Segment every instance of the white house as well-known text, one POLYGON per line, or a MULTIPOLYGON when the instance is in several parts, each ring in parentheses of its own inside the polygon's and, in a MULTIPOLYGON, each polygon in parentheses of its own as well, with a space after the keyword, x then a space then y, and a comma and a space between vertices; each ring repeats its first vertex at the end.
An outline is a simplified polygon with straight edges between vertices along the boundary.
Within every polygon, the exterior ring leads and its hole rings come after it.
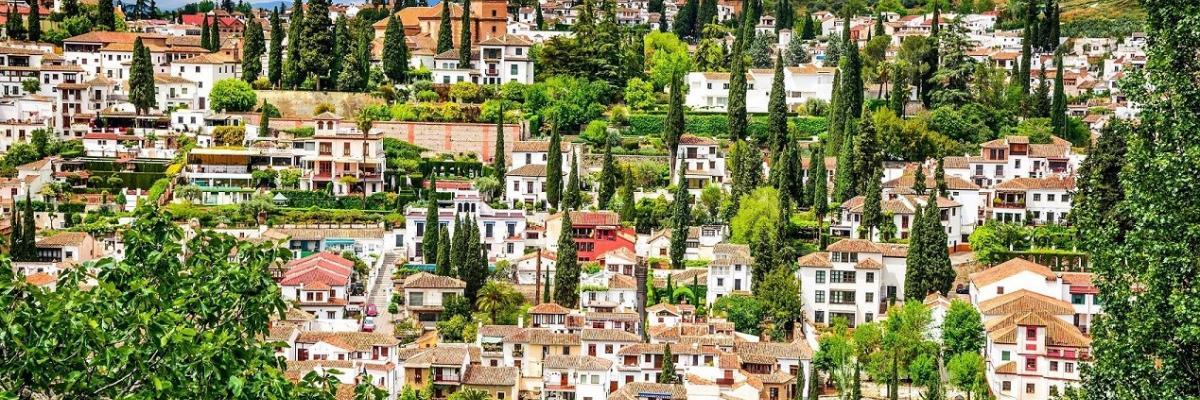
POLYGON ((683 174, 691 196, 699 196, 703 189, 710 184, 723 188, 727 186, 727 176, 724 152, 715 139, 686 134, 680 137, 678 149, 679 154, 674 162, 675 164, 674 174, 671 178, 672 183, 679 182, 679 175, 683 174))
MULTIPOLYGON (((881 199, 880 208, 886 223, 890 222, 895 226, 896 238, 908 238, 914 221, 917 209, 924 209, 929 201, 929 197, 913 194, 909 189, 906 194, 888 193, 881 199), (886 222, 886 216, 891 214, 891 220, 886 222)), ((839 222, 832 224, 830 228, 832 234, 857 239, 881 240, 881 229, 874 229, 870 238, 863 237, 861 230, 866 197, 860 195, 843 202, 839 209, 839 222)), ((936 197, 940 223, 947 233, 947 246, 955 246, 966 241, 963 232, 963 206, 956 201, 943 197, 936 197)), ((897 192, 903 191, 901 187, 897 192)))
POLYGON ((611 372, 614 361, 594 356, 582 355, 548 355, 544 360, 542 375, 543 383, 543 400, 565 400, 573 398, 588 399, 606 399, 608 393, 617 382, 611 372))
MULTIPOLYGON (((819 67, 814 64, 806 64, 798 67, 787 67, 784 71, 784 88, 786 92, 785 101, 790 109, 803 104, 810 99, 817 99, 827 101, 831 100, 835 68, 819 67)), ((689 90, 685 99, 685 104, 694 110, 713 111, 725 111, 727 107, 730 80, 729 73, 709 72, 692 72, 687 75, 689 90)), ((753 113, 767 113, 773 77, 773 69, 755 69, 748 72, 746 98, 747 111, 753 113)))
POLYGON ((709 263, 706 285, 706 304, 713 304, 722 297, 733 294, 749 295, 753 285, 751 269, 754 261, 750 254, 749 247, 745 245, 729 244, 718 244, 714 251, 715 257, 713 261, 709 263))
POLYGON ((482 84, 501 84, 514 81, 525 84, 533 83, 534 75, 534 61, 530 56, 531 42, 523 36, 506 34, 501 36, 485 39, 477 44, 478 51, 472 51, 472 65, 468 68, 460 68, 458 60, 458 49, 453 49, 434 56, 434 67, 430 69, 433 82, 448 84, 466 81, 482 84))
POLYGON ((240 77, 241 62, 222 52, 215 52, 178 60, 171 64, 171 74, 196 84, 194 108, 205 109, 209 108, 210 96, 211 91, 216 82, 225 79, 234 79, 240 77))
POLYGON ((346 307, 349 303, 350 285, 354 266, 353 262, 332 253, 320 252, 307 257, 289 262, 280 283, 282 298, 298 302, 300 309, 313 314, 319 319, 344 319, 346 307))
MULTIPOLYGON (((448 205, 439 202, 439 222, 447 228, 452 235, 456 228, 455 217, 469 217, 475 222, 480 233, 480 238, 490 260, 517 259, 524 256, 525 242, 523 237, 526 226, 526 221, 523 211, 495 209, 488 204, 477 190, 455 192, 448 205)), ((425 226, 427 209, 423 207, 409 206, 405 214, 405 232, 404 237, 413 239, 405 243, 406 254, 411 259, 420 259, 427 263, 433 263, 422 252, 421 245, 429 227, 425 226)))
POLYGON ((825 251, 812 253, 799 258, 798 277, 801 283, 805 316, 817 324, 832 324, 835 319, 844 318, 851 327, 872 321, 885 312, 888 304, 893 301, 899 302, 905 300, 904 283, 906 268, 907 245, 879 243, 858 239, 843 239, 828 246, 825 251))
POLYGON ((444 309, 445 302, 452 297, 462 296, 466 285, 463 281, 453 278, 421 272, 409 276, 403 281, 404 305, 401 313, 417 320, 427 329, 431 329, 444 309))

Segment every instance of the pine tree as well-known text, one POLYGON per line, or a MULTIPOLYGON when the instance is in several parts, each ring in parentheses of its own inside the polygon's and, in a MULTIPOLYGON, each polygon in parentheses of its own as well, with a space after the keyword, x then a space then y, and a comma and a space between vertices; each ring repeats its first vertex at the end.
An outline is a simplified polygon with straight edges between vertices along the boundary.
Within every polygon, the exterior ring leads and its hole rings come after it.
POLYGON ((30 10, 27 22, 28 24, 26 37, 31 41, 35 42, 40 41, 42 36, 40 6, 40 0, 32 0, 29 2, 30 6, 30 10))
POLYGON ((691 196, 687 188, 687 183, 681 173, 673 198, 671 223, 672 221, 672 235, 670 239, 670 246, 669 255, 672 268, 677 269, 684 269, 684 260, 688 230, 691 224, 691 215, 692 201, 691 196))
POLYGON ((505 111, 505 103, 502 99, 496 121, 496 137, 492 168, 500 185, 497 189, 497 193, 492 194, 497 198, 503 198, 505 191, 507 163, 505 157, 504 121, 505 111))
POLYGON ((613 209, 612 202, 620 184, 620 174, 614 157, 612 153, 612 146, 611 139, 606 139, 600 177, 600 185, 597 197, 600 208, 605 209, 613 209))
POLYGON ((632 171, 629 167, 626 167, 623 174, 624 178, 621 193, 621 208, 619 212, 622 221, 631 222, 636 218, 636 209, 634 179, 632 171))
POLYGON ((283 40, 286 35, 282 26, 282 21, 280 20, 278 8, 273 8, 270 18, 270 23, 272 36, 270 40, 270 46, 268 54, 268 79, 274 87, 282 87, 283 68, 282 47, 283 40))
POLYGON ((429 180, 429 188, 427 194, 427 205, 424 230, 423 236, 422 249, 426 262, 435 261, 438 254, 438 249, 439 209, 437 203, 436 180, 436 176, 431 176, 429 180))
POLYGON ((283 75, 284 86, 289 87, 294 89, 300 86, 306 78, 307 72, 305 66, 301 58, 303 44, 302 34, 302 29, 304 18, 304 10, 302 0, 294 0, 291 18, 289 22, 288 43, 287 55, 284 66, 283 75))
POLYGON ((899 117, 903 118, 904 116, 910 90, 907 80, 907 75, 903 70, 902 66, 898 63, 893 63, 891 74, 893 80, 891 91, 888 100, 888 108, 899 117))
POLYGON ((472 42, 470 0, 463 0, 462 25, 460 29, 459 61, 458 66, 461 69, 470 68, 471 64, 472 47, 473 41, 472 42))
POLYGON ((309 0, 308 5, 308 11, 301 27, 302 46, 300 55, 305 69, 309 74, 314 76, 315 89, 319 91, 323 88, 323 80, 334 78, 328 76, 333 59, 334 42, 333 23, 329 12, 330 0, 309 0))
POLYGON ((670 349, 671 343, 664 343, 663 345, 664 349, 662 357, 662 368, 660 373, 659 371, 658 383, 663 384, 676 384, 679 380, 675 370, 674 359, 670 349))
POLYGON ((788 43, 785 54, 785 59, 788 66, 798 66, 812 62, 812 58, 806 48, 806 40, 802 38, 799 34, 793 34, 789 40, 788 43))
MULTIPOLYGON (((444 244, 438 247, 438 251, 436 257, 436 274, 443 276, 453 276, 453 270, 451 262, 451 248, 452 246, 448 229, 444 226, 440 226, 438 230, 438 242, 444 244)), ((461 225, 456 225, 456 231, 462 229, 461 225)))
POLYGON ((744 51, 751 28, 745 27, 749 20, 744 18, 743 24, 736 37, 730 60, 731 64, 730 71, 730 85, 727 110, 727 114, 730 137, 735 141, 745 139, 747 127, 746 102, 746 91, 747 87, 744 51))
POLYGON ((437 53, 440 54, 450 50, 453 48, 453 37, 449 5, 449 1, 442 1, 440 22, 437 39, 437 53))
POLYGON ((242 79, 247 82, 253 82, 260 76, 262 69, 261 58, 265 50, 264 39, 264 34, 261 26, 257 19, 252 18, 248 24, 244 38, 244 54, 242 62, 242 79))
MULTIPOLYGON (((786 97, 784 84, 783 63, 782 54, 777 55, 773 80, 768 105, 768 131, 770 139, 770 151, 776 161, 789 141, 786 97)), ((787 0, 778 0, 782 3, 787 0)))
POLYGON ((551 207, 558 208, 563 191, 562 172, 562 167, 561 138, 558 131, 558 121, 552 122, 551 136, 547 151, 548 155, 546 173, 546 190, 547 200, 551 207))
POLYGON ((114 12, 114 5, 112 0, 98 0, 97 7, 97 18, 94 22, 96 26, 94 30, 101 31, 108 30, 110 31, 115 29, 116 25, 116 18, 114 12))
POLYGON ((677 73, 672 75, 670 85, 670 95, 667 114, 664 129, 664 142, 668 151, 670 177, 675 175, 677 168, 681 168, 684 166, 678 165, 678 146, 685 128, 684 104, 683 91, 683 79, 681 75, 677 73))
POLYGON ((209 28, 209 20, 208 15, 205 15, 202 23, 200 27, 201 33, 200 46, 212 52, 212 44, 211 31, 209 28))
POLYGON ((384 73, 393 84, 403 83, 407 75, 409 63, 409 53, 406 43, 406 36, 404 28, 399 20, 393 15, 388 18, 387 27, 385 31, 385 35, 383 51, 383 65, 384 73))
POLYGON ((1055 57, 1056 72, 1054 82, 1054 87, 1052 104, 1050 112, 1051 122, 1051 130, 1053 134, 1063 138, 1070 137, 1068 134, 1069 125, 1063 79, 1064 71, 1062 56, 1063 51, 1057 51, 1055 57))
POLYGON ((151 63, 149 50, 144 45, 139 36, 134 42, 133 55, 130 68, 129 83, 130 88, 129 101, 134 105, 138 115, 143 115, 156 106, 154 72, 151 63))
POLYGON ((562 211, 560 235, 558 242, 558 251, 554 289, 554 301, 560 305, 569 308, 575 308, 579 301, 579 294, 577 289, 580 279, 580 271, 577 258, 576 244, 572 235, 572 223, 569 209, 562 211))
POLYGON ((563 210, 579 210, 582 206, 581 184, 579 180, 577 157, 572 153, 570 171, 568 175, 567 185, 563 195, 563 210))

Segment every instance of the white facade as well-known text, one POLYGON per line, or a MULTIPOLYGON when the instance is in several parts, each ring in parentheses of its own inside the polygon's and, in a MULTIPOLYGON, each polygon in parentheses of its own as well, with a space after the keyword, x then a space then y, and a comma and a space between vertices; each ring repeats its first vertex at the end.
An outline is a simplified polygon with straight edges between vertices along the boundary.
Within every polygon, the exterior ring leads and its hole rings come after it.
POLYGON ((749 294, 752 289, 752 274, 751 270, 753 263, 748 246, 729 244, 716 245, 715 258, 708 266, 706 298, 706 304, 714 304, 719 298, 733 294, 749 294))
POLYGON ((826 251, 813 253, 800 258, 798 262, 800 266, 797 274, 801 284, 805 316, 817 324, 832 324, 835 318, 845 318, 850 326, 873 321, 886 311, 886 307, 893 298, 897 303, 905 300, 904 283, 906 268, 907 246, 872 242, 858 239, 844 239, 828 246, 826 251))
MULTIPOLYGON (((452 236, 456 227, 455 221, 456 216, 469 217, 476 222, 482 243, 485 247, 490 260, 510 259, 514 260, 523 256, 525 243, 523 237, 527 222, 521 210, 497 210, 488 205, 477 191, 455 194, 449 205, 439 204, 439 222, 449 230, 452 236)), ((413 239, 405 243, 406 255, 413 260, 422 260, 426 263, 434 263, 422 253, 421 244, 429 227, 425 227, 426 208, 410 206, 405 215, 406 219, 404 237, 413 239)))
MULTIPOLYGON (((786 92, 785 101, 790 109, 803 104, 810 99, 829 101, 832 97, 834 68, 818 67, 813 63, 797 67, 788 67, 784 69, 784 88, 786 92)), ((692 72, 687 75, 689 90, 685 99, 685 104, 694 110, 705 111, 723 111, 727 110, 730 82, 728 73, 700 72, 692 72)), ((767 113, 774 72, 770 69, 755 69, 748 72, 746 99, 747 111, 753 113, 767 113)))

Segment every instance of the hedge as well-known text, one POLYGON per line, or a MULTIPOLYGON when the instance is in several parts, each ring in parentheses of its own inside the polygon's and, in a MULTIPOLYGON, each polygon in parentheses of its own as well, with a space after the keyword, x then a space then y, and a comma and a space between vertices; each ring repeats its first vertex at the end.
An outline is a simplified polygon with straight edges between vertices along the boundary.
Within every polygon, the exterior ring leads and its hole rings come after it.
MULTIPOLYGON (((690 114, 685 116, 685 131, 692 134, 709 137, 728 137, 728 120, 726 114, 690 114)), ((665 129, 666 114, 658 113, 642 113, 629 115, 630 134, 638 136, 659 136, 665 129)), ((789 118, 789 125, 791 133, 809 136, 820 134, 827 130, 827 125, 824 117, 803 116, 789 118)), ((762 140, 768 137, 768 117, 764 115, 755 115, 750 117, 747 129, 749 136, 762 140)))
POLYGON ((147 196, 148 202, 152 204, 156 204, 159 199, 165 192, 170 185, 170 181, 166 178, 161 178, 154 182, 148 191, 147 196))

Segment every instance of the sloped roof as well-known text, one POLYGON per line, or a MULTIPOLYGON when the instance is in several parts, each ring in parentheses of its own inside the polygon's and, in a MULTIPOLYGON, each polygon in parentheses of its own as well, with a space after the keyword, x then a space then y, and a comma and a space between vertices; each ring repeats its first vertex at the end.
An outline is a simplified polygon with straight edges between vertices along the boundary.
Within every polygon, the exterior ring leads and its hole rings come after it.
POLYGON ((979 303, 977 307, 983 315, 993 316, 1024 312, 1041 312, 1056 315, 1074 315, 1074 308, 1069 302, 1024 289, 1016 290, 979 303))
POLYGON ((419 272, 409 276, 403 282, 403 288, 425 288, 446 289, 465 288, 465 282, 461 280, 450 277, 436 275, 425 272, 419 272))
POLYGON ((640 342, 641 338, 637 335, 632 333, 617 329, 583 329, 580 333, 581 340, 586 341, 613 342, 626 342, 631 343, 640 342))
POLYGON ((467 385, 486 386, 512 386, 516 385, 519 375, 519 371, 518 367, 502 366, 497 367, 478 365, 470 365, 467 369, 462 382, 467 385))
POLYGON ((51 247, 74 246, 78 246, 82 244, 86 241, 91 238, 90 235, 84 232, 59 232, 59 233, 43 238, 36 243, 36 247, 51 247))
POLYGON ((528 311, 529 314, 545 314, 564 315, 569 314, 571 310, 556 303, 542 303, 530 308, 528 311))
POLYGON ((547 329, 535 328, 531 328, 520 331, 503 339, 507 342, 536 344, 541 345, 553 345, 572 346, 579 345, 580 341, 580 336, 576 334, 562 333, 558 333, 547 329))
POLYGON ((809 267, 830 268, 832 267, 832 263, 830 259, 830 254, 827 252, 815 252, 799 257, 797 262, 800 267, 809 267))
POLYGON ((1023 272, 1031 272, 1042 276, 1048 281, 1052 281, 1057 279, 1057 275, 1049 268, 1043 265, 1019 258, 1014 258, 993 267, 969 275, 969 281, 979 287, 986 286, 996 282, 1023 272))
POLYGON ((324 342, 349 351, 371 351, 374 346, 395 346, 399 344, 399 340, 390 334, 371 332, 334 332, 302 331, 296 340, 299 343, 311 343, 324 342))
POLYGON ((1008 179, 994 186, 996 190, 1024 191, 1027 190, 1071 190, 1075 188, 1075 180, 1073 176, 1067 176, 1063 177, 1055 176, 1049 176, 1042 178, 1031 178, 1023 177, 1008 179))
POLYGON ((543 164, 526 164, 522 166, 512 170, 506 173, 506 176, 533 177, 547 177, 547 166, 543 164))
POLYGON ((544 367, 554 369, 572 369, 590 371, 606 371, 613 365, 612 361, 592 356, 582 355, 548 355, 544 361, 544 367))
MULTIPOLYGON (((616 212, 605 210, 599 211, 570 211, 571 221, 573 225, 620 225, 620 216, 616 212)), ((562 219, 562 212, 547 217, 547 221, 554 219, 562 219)))

